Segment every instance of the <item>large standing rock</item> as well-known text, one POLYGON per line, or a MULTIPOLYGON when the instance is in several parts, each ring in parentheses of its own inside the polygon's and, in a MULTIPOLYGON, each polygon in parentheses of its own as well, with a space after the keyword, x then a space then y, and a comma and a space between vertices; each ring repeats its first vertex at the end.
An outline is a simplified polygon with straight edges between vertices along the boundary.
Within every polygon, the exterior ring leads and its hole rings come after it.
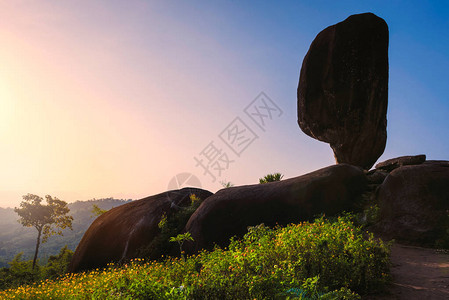
POLYGON ((399 167, 391 172, 380 187, 377 195, 380 208, 380 222, 376 226, 377 230, 388 238, 393 238, 398 240, 421 244, 434 245, 435 241, 444 237, 449 238, 447 230, 449 229, 449 161, 428 161, 419 165, 412 165, 399 167))
POLYGON ((329 143, 334 152, 337 163, 348 163, 370 169, 383 152, 386 142, 386 117, 388 97, 388 27, 385 21, 371 13, 350 16, 344 21, 329 27, 320 32, 312 43, 308 52, 303 61, 298 88, 298 123, 301 129, 308 135, 316 139, 329 143))
POLYGON ((262 184, 234 187, 223 189, 205 200, 191 217, 186 226, 185 230, 191 233, 195 242, 186 244, 188 252, 194 252, 204 248, 211 249, 215 243, 224 247, 229 243, 229 239, 234 235, 241 236, 247 232, 247 227, 263 223, 271 227, 277 223, 281 225, 313 219, 318 214, 332 215, 352 208, 353 201, 366 189, 366 178, 361 168, 345 164, 341 164, 321 169, 302 176, 281 181, 262 184))
POLYGON ((193 188, 182 188, 184 189, 170 191, 159 194, 135 201, 113 208, 97 218, 91 225, 84 235, 77 248, 71 261, 69 268, 69 272, 75 272, 83 270, 87 270, 99 267, 104 267, 110 262, 117 262, 138 257, 138 251, 143 247, 147 246, 160 231, 158 225, 164 212, 167 216, 183 207, 190 204, 190 194, 194 194, 201 199, 209 197, 213 193, 201 189, 193 188))

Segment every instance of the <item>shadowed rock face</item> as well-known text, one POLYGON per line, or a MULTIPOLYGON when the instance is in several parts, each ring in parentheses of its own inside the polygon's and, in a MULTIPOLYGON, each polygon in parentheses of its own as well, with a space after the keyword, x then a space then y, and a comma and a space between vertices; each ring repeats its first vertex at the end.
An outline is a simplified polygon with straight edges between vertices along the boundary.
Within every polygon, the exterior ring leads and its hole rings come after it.
POLYGON ((138 250, 142 247, 147 246, 159 232, 158 224, 163 214, 169 215, 184 206, 190 205, 190 194, 194 194, 201 199, 209 197, 213 193, 201 189, 193 188, 182 188, 184 189, 170 191, 135 201, 113 208, 96 219, 85 233, 75 252, 69 267, 69 272, 75 272, 92 269, 100 267, 104 267, 111 262, 117 262, 138 257, 138 250))
POLYGON ((380 209, 380 220, 375 229, 389 238, 393 238, 398 240, 433 246, 435 241, 447 235, 449 204, 449 161, 427 161, 419 165, 409 165, 400 167, 394 170, 388 175, 378 191, 378 198, 380 209))
POLYGON ((384 170, 385 171, 389 172, 401 166, 410 165, 418 165, 426 161, 426 155, 422 154, 421 155, 411 156, 403 156, 391 159, 381 162, 376 165, 376 169, 384 170))
POLYGON ((298 123, 303 132, 316 139, 329 143, 334 153, 337 163, 346 163, 370 169, 383 152, 386 144, 386 116, 388 100, 388 27, 384 20, 371 13, 350 16, 342 22, 325 29, 317 35, 303 61, 298 88, 298 123))
POLYGON ((215 243, 221 246, 226 246, 229 242, 229 238, 235 235, 242 236, 247 232, 247 227, 263 223, 271 227, 277 223, 281 225, 313 219, 318 214, 333 215, 352 208, 353 201, 366 189, 366 178, 361 168, 345 164, 341 164, 321 169, 302 176, 281 181, 262 184, 234 187, 223 189, 205 200, 191 217, 186 226, 185 230, 191 233, 195 243, 186 243, 186 250, 192 253, 204 248, 211 249, 215 243))

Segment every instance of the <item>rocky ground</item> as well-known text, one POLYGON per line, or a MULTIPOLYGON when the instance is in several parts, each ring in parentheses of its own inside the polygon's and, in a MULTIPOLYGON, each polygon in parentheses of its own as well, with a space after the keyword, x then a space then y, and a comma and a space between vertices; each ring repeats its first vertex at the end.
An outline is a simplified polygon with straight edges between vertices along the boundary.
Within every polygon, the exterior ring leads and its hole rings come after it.
POLYGON ((396 299, 449 299, 449 252, 443 252, 438 250, 394 244, 392 248, 391 258, 392 264, 391 271, 393 279, 393 283, 385 294, 376 296, 372 296, 364 298, 371 300, 396 299))

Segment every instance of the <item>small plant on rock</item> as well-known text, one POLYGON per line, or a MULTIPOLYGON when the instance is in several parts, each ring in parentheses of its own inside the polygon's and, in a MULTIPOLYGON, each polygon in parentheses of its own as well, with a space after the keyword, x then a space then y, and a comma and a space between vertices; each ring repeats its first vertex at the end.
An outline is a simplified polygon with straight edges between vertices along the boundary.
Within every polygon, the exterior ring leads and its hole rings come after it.
POLYGON ((262 178, 259 179, 259 183, 262 184, 268 183, 269 182, 280 181, 283 177, 284 176, 280 173, 275 173, 271 174, 268 174, 262 178))
POLYGON ((224 188, 229 188, 234 186, 234 184, 229 181, 220 181, 220 183, 223 187, 224 188))
POLYGON ((203 200, 194 194, 190 194, 190 205, 182 208, 173 213, 168 212, 162 214, 161 218, 158 224, 158 228, 160 229, 160 233, 152 240, 150 244, 139 249, 139 257, 146 257, 152 259, 160 259, 163 255, 165 256, 176 255, 176 247, 169 241, 171 237, 175 236, 182 231, 190 217, 200 205, 203 200))
POLYGON ((183 252, 182 247, 182 246, 185 241, 194 241, 194 240, 189 232, 187 232, 183 234, 179 234, 175 237, 171 237, 169 241, 172 242, 177 242, 179 245, 181 256, 185 262, 184 250, 183 252))

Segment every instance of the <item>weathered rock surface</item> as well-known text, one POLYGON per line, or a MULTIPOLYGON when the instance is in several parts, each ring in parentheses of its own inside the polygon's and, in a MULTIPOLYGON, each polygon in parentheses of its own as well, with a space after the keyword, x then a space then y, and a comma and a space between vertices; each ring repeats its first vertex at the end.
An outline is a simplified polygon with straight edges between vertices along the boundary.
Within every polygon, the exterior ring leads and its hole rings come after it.
POLYGON ((371 13, 367 13, 350 16, 342 22, 327 28, 320 32, 312 43, 303 61, 298 88, 298 123, 303 132, 316 139, 329 143, 334 153, 337 163, 346 163, 370 169, 384 151, 387 137, 386 128, 387 123, 386 116, 388 100, 388 27, 385 21, 371 13))
POLYGON ((366 178, 362 169, 358 167, 345 164, 332 166, 298 177, 270 183, 227 188, 219 191, 204 201, 188 221, 185 230, 191 233, 195 241, 186 245, 186 250, 192 253, 203 248, 210 249, 216 244, 226 246, 233 235, 242 236, 247 232, 247 227, 263 223, 271 227, 277 223, 281 225, 313 219, 318 214, 333 215, 351 209, 354 201, 366 188, 366 178))
POLYGON ((417 165, 421 164, 426 161, 426 155, 422 154, 423 155, 409 156, 403 156, 387 160, 383 162, 378 163, 375 167, 378 169, 384 170, 388 172, 389 172, 401 166, 410 165, 417 165))
POLYGON ((447 235, 447 231, 449 224, 448 214, 449 210, 449 161, 428 161, 419 165, 411 165, 399 167, 391 172, 380 187, 377 195, 380 208, 380 221, 374 228, 387 237, 419 244, 433 246, 436 240, 447 235))
POLYGON ((91 269, 99 267, 104 267, 111 262, 117 262, 138 257, 138 252, 141 247, 147 246, 160 231, 158 225, 164 213, 168 216, 182 207, 190 205, 190 194, 194 194, 201 199, 209 197, 213 193, 201 189, 193 188, 184 188, 180 190, 169 191, 125 204, 112 209, 97 218, 85 233, 76 250, 69 266, 69 272, 74 272, 91 269))
POLYGON ((386 171, 374 169, 368 172, 367 175, 368 182, 371 184, 378 184, 376 185, 383 183, 383 182, 388 175, 388 172, 386 171))

